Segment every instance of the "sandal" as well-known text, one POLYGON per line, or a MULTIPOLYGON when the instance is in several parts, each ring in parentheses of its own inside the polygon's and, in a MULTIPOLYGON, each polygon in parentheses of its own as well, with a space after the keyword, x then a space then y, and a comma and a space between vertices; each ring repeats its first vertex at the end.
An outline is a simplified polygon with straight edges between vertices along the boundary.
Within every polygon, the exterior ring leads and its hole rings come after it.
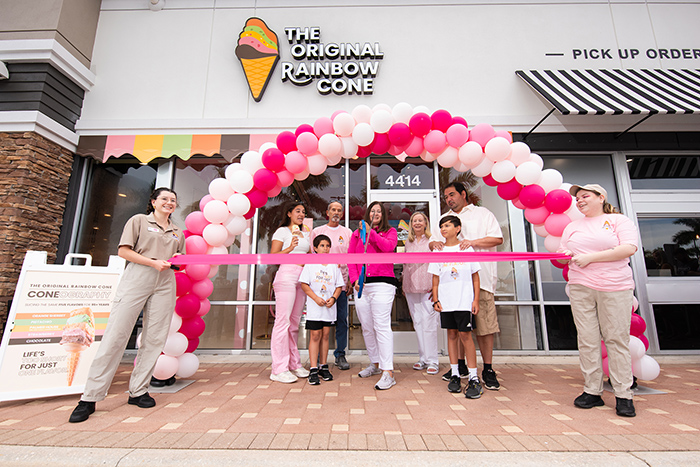
POLYGON ((418 371, 422 370, 427 366, 422 362, 417 362, 413 365, 413 369, 418 371))
POLYGON ((439 367, 435 365, 429 365, 427 369, 427 374, 430 375, 435 375, 439 373, 439 367))

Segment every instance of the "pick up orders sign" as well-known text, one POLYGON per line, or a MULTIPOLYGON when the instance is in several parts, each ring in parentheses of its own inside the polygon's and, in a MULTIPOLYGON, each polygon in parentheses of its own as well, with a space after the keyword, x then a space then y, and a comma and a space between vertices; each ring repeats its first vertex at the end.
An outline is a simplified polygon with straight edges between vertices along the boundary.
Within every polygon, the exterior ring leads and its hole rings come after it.
POLYGON ((72 258, 87 255, 68 255, 65 265, 46 265, 47 252, 28 251, 25 258, 0 348, 0 400, 12 400, 82 393, 90 366, 100 344, 125 262, 120 257, 112 256, 107 267, 92 267, 89 255, 85 266, 70 266, 72 258))

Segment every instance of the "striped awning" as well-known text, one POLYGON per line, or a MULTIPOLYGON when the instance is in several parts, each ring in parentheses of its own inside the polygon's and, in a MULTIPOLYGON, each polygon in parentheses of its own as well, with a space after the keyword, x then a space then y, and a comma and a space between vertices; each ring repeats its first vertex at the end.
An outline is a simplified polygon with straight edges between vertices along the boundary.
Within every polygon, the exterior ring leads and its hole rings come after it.
POLYGON ((580 115, 593 114, 597 115, 630 114, 646 115, 657 114, 700 114, 700 70, 680 70, 642 69, 636 70, 603 69, 599 70, 519 70, 515 73, 564 115, 575 114, 580 115))

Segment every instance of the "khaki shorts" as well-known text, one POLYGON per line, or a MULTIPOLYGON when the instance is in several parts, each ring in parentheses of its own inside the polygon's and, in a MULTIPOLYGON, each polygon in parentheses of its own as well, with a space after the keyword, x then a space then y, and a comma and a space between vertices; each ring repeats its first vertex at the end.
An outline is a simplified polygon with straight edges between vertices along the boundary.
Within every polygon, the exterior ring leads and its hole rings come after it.
POLYGON ((497 315, 494 297, 494 294, 482 289, 480 290, 479 313, 474 316, 475 320, 475 327, 474 331, 477 336, 481 336, 488 335, 500 332, 497 315))

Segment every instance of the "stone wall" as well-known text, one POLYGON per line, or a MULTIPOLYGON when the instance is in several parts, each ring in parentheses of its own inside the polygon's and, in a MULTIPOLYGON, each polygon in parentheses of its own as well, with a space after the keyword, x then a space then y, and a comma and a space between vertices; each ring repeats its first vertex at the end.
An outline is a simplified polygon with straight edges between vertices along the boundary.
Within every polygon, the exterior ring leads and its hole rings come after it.
POLYGON ((0 323, 5 323, 8 313, 8 301, 12 299, 26 250, 48 251, 48 263, 55 262, 58 243, 68 191, 69 180, 74 156, 71 152, 33 132, 19 133, 0 133, 0 323))

